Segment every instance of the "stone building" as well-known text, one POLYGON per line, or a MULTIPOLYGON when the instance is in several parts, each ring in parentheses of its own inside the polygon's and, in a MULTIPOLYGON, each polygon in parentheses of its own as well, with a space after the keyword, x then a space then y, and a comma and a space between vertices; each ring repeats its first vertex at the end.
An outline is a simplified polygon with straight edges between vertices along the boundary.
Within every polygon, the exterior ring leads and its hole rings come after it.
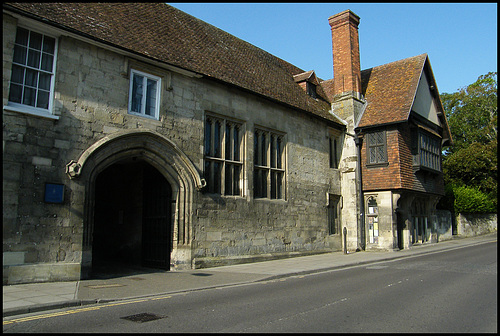
POLYGON ((439 146, 450 137, 426 54, 360 72, 357 16, 349 10, 331 17, 335 79, 324 80, 181 11, 162 3, 7 3, 3 5, 3 240, 4 284, 83 279, 110 266, 136 266, 178 270, 342 250, 345 238, 347 250, 407 248, 432 234, 433 208, 443 192, 439 166, 427 167, 422 158, 435 152, 410 141, 415 133, 440 139, 439 146), (380 148, 372 136, 382 130, 386 162, 368 162, 372 148, 380 148), (408 73, 408 66, 413 70, 401 87, 398 72, 408 73), (374 234, 372 215, 377 214, 378 234, 374 234), (388 114, 397 113, 392 120, 382 120, 388 114))

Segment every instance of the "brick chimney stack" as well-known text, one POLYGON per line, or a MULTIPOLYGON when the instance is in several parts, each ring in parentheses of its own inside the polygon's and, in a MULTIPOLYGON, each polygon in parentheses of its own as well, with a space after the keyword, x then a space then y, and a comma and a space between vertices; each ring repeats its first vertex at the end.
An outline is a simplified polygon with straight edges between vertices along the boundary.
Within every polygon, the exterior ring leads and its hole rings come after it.
POLYGON ((359 46, 358 27, 360 18, 350 10, 347 10, 330 17, 329 22, 332 32, 333 57, 334 77, 334 95, 351 92, 357 97, 361 92, 361 77, 359 46))

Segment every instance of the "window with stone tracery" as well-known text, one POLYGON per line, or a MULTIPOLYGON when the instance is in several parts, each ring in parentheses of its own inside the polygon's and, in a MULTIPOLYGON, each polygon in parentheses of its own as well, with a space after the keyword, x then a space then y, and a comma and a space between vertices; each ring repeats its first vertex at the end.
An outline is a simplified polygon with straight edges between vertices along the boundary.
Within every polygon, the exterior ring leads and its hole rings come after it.
POLYGON ((285 139, 284 135, 269 131, 260 129, 256 129, 254 135, 254 174, 253 178, 254 184, 254 197, 258 198, 281 199, 285 199, 285 192, 284 188, 285 180, 285 139))
POLYGON ((232 121, 207 115, 205 123, 204 162, 204 175, 207 182, 207 192, 229 196, 243 196, 243 145, 243 131, 242 124, 232 121))

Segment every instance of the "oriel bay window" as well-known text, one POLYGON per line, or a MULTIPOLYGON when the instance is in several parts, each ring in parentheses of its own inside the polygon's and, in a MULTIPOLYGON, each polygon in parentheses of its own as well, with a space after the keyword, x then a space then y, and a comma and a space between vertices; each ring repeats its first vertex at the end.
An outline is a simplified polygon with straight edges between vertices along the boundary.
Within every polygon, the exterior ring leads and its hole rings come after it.
POLYGON ((256 129, 254 136, 254 198, 284 199, 284 184, 285 174, 284 149, 285 143, 283 135, 268 131, 256 129))
POLYGON ((413 165, 417 170, 422 168, 437 172, 441 171, 441 139, 422 130, 414 128, 411 133, 412 139, 412 143, 413 165))
POLYGON ((243 132, 242 125, 243 124, 207 115, 205 122, 204 164, 204 173, 207 184, 207 192, 229 196, 242 196, 243 158, 242 150, 243 132))

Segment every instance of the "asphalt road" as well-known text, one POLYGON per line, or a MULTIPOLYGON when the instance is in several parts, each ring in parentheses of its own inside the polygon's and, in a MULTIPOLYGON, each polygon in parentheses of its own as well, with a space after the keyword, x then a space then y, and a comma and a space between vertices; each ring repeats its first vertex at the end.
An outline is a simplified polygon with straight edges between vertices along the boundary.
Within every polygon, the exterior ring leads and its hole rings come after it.
POLYGON ((296 276, 270 281, 186 293, 146 299, 106 304, 27 315, 25 321, 21 320, 4 326, 3 331, 8 332, 180 332, 359 332, 367 333, 394 332, 497 332, 497 241, 469 247, 391 261, 308 275, 296 276))

